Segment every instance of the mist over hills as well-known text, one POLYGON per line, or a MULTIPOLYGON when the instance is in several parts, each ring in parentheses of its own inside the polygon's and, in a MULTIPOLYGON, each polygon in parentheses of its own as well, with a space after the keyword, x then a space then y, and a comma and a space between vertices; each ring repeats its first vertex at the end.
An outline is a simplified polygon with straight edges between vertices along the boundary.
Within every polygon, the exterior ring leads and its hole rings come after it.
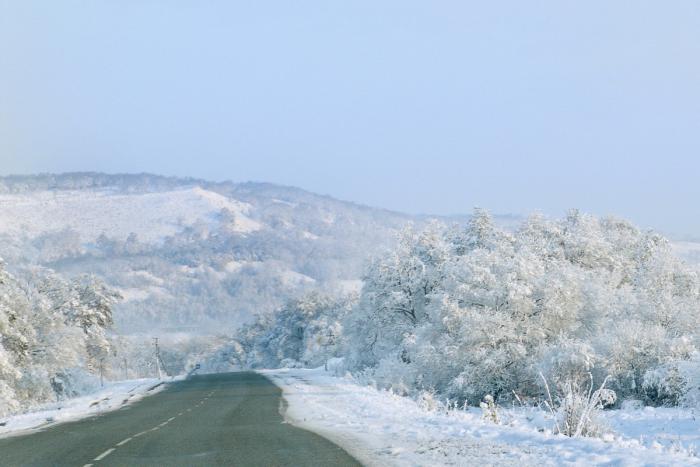
MULTIPOLYGON (((316 288, 328 293, 359 290, 365 265, 369 257, 391 246, 398 232, 411 222, 418 228, 433 219, 462 224, 469 215, 448 217, 405 214, 334 199, 297 188, 264 183, 211 182, 203 180, 143 174, 66 173, 0 177, 0 254, 12 272, 44 266, 68 277, 92 273, 119 290, 124 299, 115 307, 116 330, 123 333, 162 331, 196 333, 229 332, 258 315, 271 312, 290 298, 316 288)), ((697 243, 675 243, 677 253, 692 261, 697 259, 697 243)), ((494 217, 501 226, 515 225, 521 218, 515 214, 494 217)))
POLYGON ((408 223, 424 223, 428 216, 415 216, 353 204, 295 188, 263 183, 208 182, 201 180, 150 175, 108 175, 94 172, 1 177, 0 182, 0 254, 10 269, 46 267, 69 276, 87 273, 95 274, 120 291, 124 298, 116 307, 114 315, 118 331, 130 333, 158 330, 204 333, 230 331, 256 314, 270 312, 289 298, 312 288, 322 288, 329 292, 358 289, 366 258, 391 244, 397 232, 408 223))

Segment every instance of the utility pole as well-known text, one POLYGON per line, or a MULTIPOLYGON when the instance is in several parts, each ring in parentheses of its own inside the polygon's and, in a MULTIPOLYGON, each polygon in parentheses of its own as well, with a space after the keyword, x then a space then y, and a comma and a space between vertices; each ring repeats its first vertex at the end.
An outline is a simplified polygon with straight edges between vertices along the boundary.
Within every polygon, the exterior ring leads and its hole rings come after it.
POLYGON ((125 356, 123 360, 124 366, 124 380, 127 380, 128 378, 128 368, 127 359, 125 356))
POLYGON ((161 376, 160 359, 161 361, 160 356, 158 342, 158 338, 156 337, 154 338, 155 354, 156 364, 157 376, 159 380, 163 378, 161 376))
POLYGON ((100 377, 100 381, 101 387, 104 387, 104 358, 100 358, 99 363, 100 377))

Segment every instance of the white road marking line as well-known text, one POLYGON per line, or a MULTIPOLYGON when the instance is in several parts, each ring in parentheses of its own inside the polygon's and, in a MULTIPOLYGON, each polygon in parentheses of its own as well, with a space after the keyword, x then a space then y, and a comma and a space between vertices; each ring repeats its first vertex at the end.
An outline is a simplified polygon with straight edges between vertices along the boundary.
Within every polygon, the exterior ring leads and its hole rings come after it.
POLYGON ((172 421, 176 418, 174 417, 172 417, 168 419, 168 422, 172 421))
POLYGON ((189 408, 185 411, 190 412, 191 412, 191 408, 189 408))
POLYGON ((143 431, 138 433, 134 435, 133 434, 133 438, 135 438, 141 436, 145 434, 149 431, 151 430, 145 430, 147 431, 143 431))
POLYGON ((116 444, 116 446, 121 446, 127 443, 133 439, 134 438, 130 437, 116 444))
POLYGON ((177 414, 179 415, 177 416, 182 416, 183 414, 183 412, 181 412, 177 414))
POLYGON ((82 467, 91 467, 94 465, 92 464, 86 464, 82 467))
POLYGON ((116 450, 114 449, 116 448, 111 448, 101 454, 95 458, 94 457, 94 461, 99 461, 103 459, 116 450))
POLYGON ((166 422, 164 422, 158 425, 158 427, 162 427, 168 424, 167 420, 166 422))

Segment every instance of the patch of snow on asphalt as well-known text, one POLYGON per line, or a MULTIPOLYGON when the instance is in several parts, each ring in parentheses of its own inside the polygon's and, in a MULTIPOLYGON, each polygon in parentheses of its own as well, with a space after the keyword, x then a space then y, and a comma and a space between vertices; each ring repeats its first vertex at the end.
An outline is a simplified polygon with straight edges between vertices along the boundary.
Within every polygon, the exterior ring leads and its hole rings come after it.
MULTIPOLYGON (((611 426, 622 431, 602 439, 569 438, 552 434, 549 428, 543 430, 542 423, 551 427, 551 420, 541 411, 533 409, 503 409, 501 426, 482 420, 481 409, 457 410, 446 413, 442 410, 431 410, 411 399, 356 383, 350 378, 333 377, 322 368, 313 370, 291 369, 260 371, 282 388, 287 404, 285 418, 290 423, 320 434, 341 446, 366 465, 428 466, 447 465, 469 466, 510 465, 526 466, 533 465, 599 465, 632 466, 700 465, 700 461, 689 447, 671 446, 640 440, 634 423, 642 423, 638 416, 633 423, 624 422, 623 411, 610 411, 607 416, 611 426)), ((667 430, 691 430, 698 439, 698 425, 684 419, 678 427, 666 426, 667 430)))

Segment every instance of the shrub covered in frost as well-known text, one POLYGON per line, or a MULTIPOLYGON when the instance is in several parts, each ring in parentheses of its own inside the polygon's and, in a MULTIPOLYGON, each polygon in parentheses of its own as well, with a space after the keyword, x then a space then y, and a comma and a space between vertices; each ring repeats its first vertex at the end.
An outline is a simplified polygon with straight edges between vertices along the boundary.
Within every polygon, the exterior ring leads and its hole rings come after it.
POLYGON ((222 362, 227 362, 229 366, 241 368, 314 367, 324 366, 329 359, 342 357, 343 321, 356 299, 353 295, 339 298, 333 296, 312 292, 299 298, 290 300, 272 316, 262 315, 253 323, 240 329, 235 339, 212 354, 205 361, 206 367, 216 367, 222 362))
POLYGON ((606 386, 624 398, 644 399, 648 403, 676 402, 697 390, 691 356, 698 346, 700 283, 697 274, 675 257, 666 239, 652 232, 641 231, 625 221, 611 218, 599 219, 573 211, 560 221, 533 216, 512 232, 495 226, 487 212, 477 210, 464 228, 433 223, 420 232, 408 227, 401 235, 395 248, 369 262, 359 297, 323 306, 323 300, 307 299, 313 306, 292 302, 272 317, 242 330, 239 339, 249 366, 276 366, 285 358, 292 358, 307 366, 319 366, 330 357, 346 356, 345 368, 381 386, 417 396, 425 391, 463 403, 479 404, 487 393, 497 402, 517 395, 534 400, 544 396, 540 372, 563 394, 562 403, 574 418, 584 413, 576 407, 598 407, 611 393, 599 392, 594 403, 583 389, 609 378, 606 386))
POLYGON ((0 417, 39 403, 79 394, 94 381, 94 376, 99 370, 100 362, 109 355, 111 346, 106 332, 112 322, 111 307, 119 296, 100 281, 90 277, 80 277, 73 280, 66 280, 47 270, 26 271, 20 279, 8 273, 0 262, 0 417))
POLYGON ((571 437, 594 437, 602 435, 607 428, 605 424, 599 417, 599 411, 605 407, 616 403, 616 393, 612 390, 605 388, 605 381, 598 389, 594 389, 592 375, 588 387, 578 380, 567 380, 560 385, 558 395, 558 406, 556 410, 556 432, 571 437))
POLYGON ((434 390, 447 397, 479 403, 484 394, 491 394, 496 400, 510 398, 514 391, 525 397, 542 397, 538 374, 542 372, 556 385, 569 380, 575 385, 588 384, 590 373, 598 385, 609 375, 608 386, 622 396, 638 398, 649 397, 643 384, 646 371, 671 361, 679 362, 697 346, 700 288, 697 274, 675 257, 667 241, 656 233, 641 231, 625 221, 610 218, 598 219, 573 211, 564 219, 552 221, 534 215, 513 232, 498 228, 486 212, 477 210, 465 228, 433 224, 422 231, 405 230, 395 249, 373 261, 367 271, 359 303, 348 316, 345 335, 349 367, 373 370, 384 385, 398 384, 419 390, 434 390))
POLYGON ((675 405, 679 404, 692 407, 700 407, 700 353, 695 352, 687 359, 675 360, 651 369, 645 373, 643 387, 651 400, 659 401, 669 405, 675 405))
POLYGON ((484 419, 497 424, 499 423, 499 419, 497 407, 494 400, 493 396, 489 395, 486 395, 480 405, 483 412, 483 417, 484 419))

